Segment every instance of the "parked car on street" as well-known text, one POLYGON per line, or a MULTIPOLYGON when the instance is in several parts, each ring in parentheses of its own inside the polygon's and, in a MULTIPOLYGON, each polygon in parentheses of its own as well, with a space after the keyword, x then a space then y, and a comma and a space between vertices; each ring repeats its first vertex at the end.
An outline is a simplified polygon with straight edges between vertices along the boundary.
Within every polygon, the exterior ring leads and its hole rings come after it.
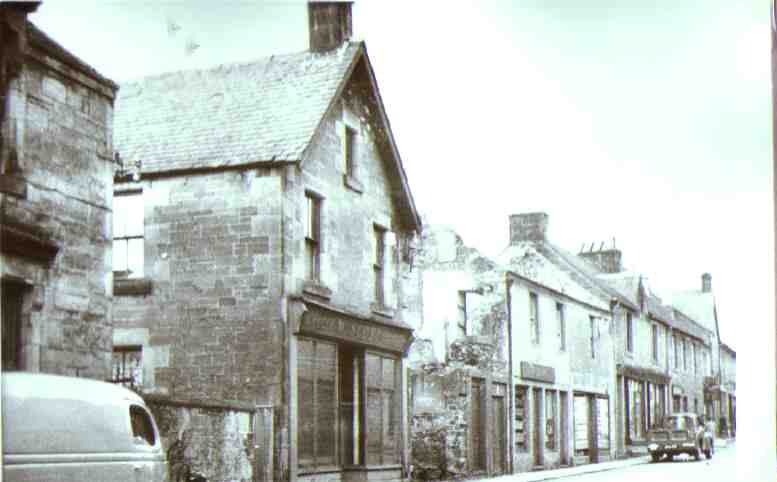
POLYGON ((119 385, 88 379, 20 372, 5 372, 2 376, 2 414, 3 458, 2 479, 8 481, 56 481, 60 482, 95 481, 127 482, 148 481, 167 481, 167 462, 154 418, 139 395, 119 385))
POLYGON ((670 460, 676 455, 685 453, 693 456, 696 460, 700 460, 702 452, 709 460, 714 452, 714 435, 707 430, 701 418, 694 413, 686 412, 671 414, 665 418, 663 427, 650 430, 648 434, 648 450, 653 462, 657 462, 665 456, 670 460))

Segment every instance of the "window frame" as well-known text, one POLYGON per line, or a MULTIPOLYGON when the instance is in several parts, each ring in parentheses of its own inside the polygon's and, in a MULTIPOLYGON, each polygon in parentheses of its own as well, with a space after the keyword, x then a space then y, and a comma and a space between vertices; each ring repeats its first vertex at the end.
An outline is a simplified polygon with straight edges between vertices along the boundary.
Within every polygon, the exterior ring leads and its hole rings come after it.
POLYGON ((530 333, 532 344, 540 344, 541 337, 539 305, 539 295, 535 292, 531 291, 529 292, 530 316, 530 333))
POLYGON ((596 360, 596 342, 595 338, 596 318, 594 315, 589 315, 590 335, 590 344, 591 358, 596 360))
POLYGON ((375 244, 373 264, 374 300, 376 304, 382 307, 386 304, 385 276, 386 256, 386 237, 388 230, 384 227, 374 223, 373 228, 373 235, 375 244))
POLYGON ((560 341, 560 351, 566 351, 566 325, 565 310, 565 306, 562 302, 557 302, 556 306, 558 325, 560 341))
POLYGON ((115 383, 119 383, 124 386, 130 388, 138 388, 143 386, 143 345, 114 345, 112 353, 111 368, 111 380, 115 383), (139 375, 136 379, 135 373, 131 373, 134 368, 130 366, 128 361, 131 354, 137 354, 139 375), (116 354, 121 354, 120 370, 117 373, 114 358, 116 354))
POLYGON ((357 143, 358 129, 350 125, 346 122, 343 122, 343 140, 344 144, 343 149, 345 176, 351 179, 357 179, 357 168, 356 147, 357 143))
POLYGON ((633 317, 630 311, 626 311, 626 348, 628 353, 633 353, 634 349, 633 317))
POLYGON ((651 355, 653 363, 658 363, 659 359, 659 326, 655 323, 651 323, 651 355))
POLYGON ((144 277, 145 269, 145 223, 143 189, 137 188, 114 191, 112 237, 112 248, 113 252, 112 267, 112 271, 116 277, 118 273, 126 273, 119 278, 139 279, 144 277), (130 263, 130 247, 131 241, 137 241, 140 240, 141 249, 139 251, 141 258, 138 263, 130 263), (117 198, 123 198, 141 203, 139 213, 132 212, 132 209, 123 208, 119 208, 120 203, 116 202, 117 198), (117 252, 120 245, 124 245, 124 270, 116 269, 117 257, 117 252), (130 216, 134 214, 140 216, 139 224, 137 218, 133 221, 140 226, 140 234, 134 233, 129 233, 128 226, 132 225, 130 216), (116 236, 117 225, 120 218, 124 221, 120 236, 116 236), (139 272, 134 272, 129 269, 131 264, 139 268, 139 272))
POLYGON ((305 260, 306 268, 305 279, 313 283, 321 284, 321 222, 323 207, 323 198, 319 195, 306 189, 305 194, 305 208, 306 212, 305 217, 305 260))

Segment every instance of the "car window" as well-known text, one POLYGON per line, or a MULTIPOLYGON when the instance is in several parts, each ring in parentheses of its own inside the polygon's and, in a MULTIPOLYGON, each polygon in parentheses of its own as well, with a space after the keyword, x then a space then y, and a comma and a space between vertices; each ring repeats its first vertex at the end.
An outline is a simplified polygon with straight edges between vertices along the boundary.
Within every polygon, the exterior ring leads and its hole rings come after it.
POLYGON ((154 447, 156 441, 156 437, 150 415, 144 408, 133 404, 130 408, 130 416, 133 438, 136 444, 147 444, 154 447))

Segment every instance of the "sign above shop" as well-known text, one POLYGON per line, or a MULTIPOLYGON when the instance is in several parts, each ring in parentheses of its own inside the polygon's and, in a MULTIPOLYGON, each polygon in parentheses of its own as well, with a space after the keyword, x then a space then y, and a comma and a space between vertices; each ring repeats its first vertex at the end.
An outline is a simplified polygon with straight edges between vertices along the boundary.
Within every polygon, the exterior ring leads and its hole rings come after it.
POLYGON ((323 308, 307 302, 306 309, 302 317, 299 327, 299 333, 315 336, 319 336, 400 353, 404 353, 411 341, 412 333, 410 329, 396 326, 392 326, 352 316, 323 308))
POLYGON ((555 369, 552 367, 536 364, 524 361, 521 361, 520 366, 521 377, 527 380, 531 380, 549 383, 555 383, 555 369))

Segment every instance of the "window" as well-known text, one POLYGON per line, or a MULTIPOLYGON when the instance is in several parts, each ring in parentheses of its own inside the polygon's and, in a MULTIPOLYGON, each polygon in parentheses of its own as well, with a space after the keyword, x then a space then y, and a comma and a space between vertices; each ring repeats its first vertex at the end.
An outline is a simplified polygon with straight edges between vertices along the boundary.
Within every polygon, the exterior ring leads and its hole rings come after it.
POLYGON ((384 276, 385 248, 385 236, 386 230, 378 226, 374 226, 375 250, 375 257, 373 267, 374 273, 375 303, 382 307, 385 303, 384 276))
POLYGON ((130 405, 130 418, 134 443, 140 445, 145 445, 154 446, 156 442, 156 436, 150 416, 146 410, 139 406, 135 405, 130 405))
POLYGON ((0 319, 2 323, 2 370, 20 370, 22 367, 22 318, 23 296, 25 288, 23 284, 5 281, 4 280, 0 286, 2 297, 2 305, 0 315, 0 319))
POLYGON ((321 229, 320 225, 321 209, 321 199, 309 192, 306 195, 307 206, 306 221, 306 238, 305 236, 306 249, 307 279, 314 282, 320 282, 320 247, 321 229))
POLYGON ((645 387, 643 382, 635 380, 629 378, 625 378, 626 407, 627 440, 629 444, 635 440, 641 440, 645 433, 645 387))
POLYGON ((682 349, 683 365, 683 369, 686 370, 688 369, 688 356, 687 341, 683 337, 682 342, 682 349))
POLYGON ((590 336, 590 349, 592 358, 596 358, 596 353, 595 328, 596 320, 594 316, 590 315, 589 314, 590 336))
POLYGON ((114 346, 112 357, 112 380, 125 386, 132 388, 142 386, 142 346, 114 346))
POLYGON ((527 387, 523 386, 515 386, 515 450, 521 452, 526 452, 528 449, 527 441, 528 433, 528 414, 527 391, 527 387))
POLYGON ((115 193, 113 204, 113 271, 117 277, 142 278, 144 269, 144 219, 142 191, 115 193))
POLYGON ((557 410, 557 391, 547 390, 545 392, 545 447, 550 450, 555 450, 557 442, 556 440, 557 410))
POLYGON ((626 312, 626 336, 627 352, 633 352, 634 348, 633 320, 631 312, 626 312))
POLYGON ((539 316, 538 295, 535 293, 530 293, 530 320, 531 338, 534 343, 540 343, 540 323, 539 316))
POLYGON ((696 343, 692 342, 691 346, 692 350, 692 358, 693 370, 694 374, 698 373, 698 365, 697 356, 696 343))
POLYGON ((467 335, 467 297, 466 299, 467 292, 464 290, 458 290, 458 308, 459 312, 458 321, 458 336, 463 337, 467 335))
POLYGON ((674 363, 675 369, 679 369, 680 367, 680 361, 679 340, 677 336, 678 335, 673 334, 672 336, 674 352, 674 363))
POLYGON ((566 331, 565 320, 564 305, 561 303, 557 303, 556 308, 558 323, 558 331, 560 350, 564 351, 566 348, 566 331))
POLYGON ((314 468, 331 467, 337 465, 335 447, 336 449, 337 407, 336 377, 337 367, 336 345, 326 342, 301 339, 298 344, 298 450, 299 464, 301 468, 314 468))
POLYGON ((397 388, 399 377, 396 360, 371 353, 366 353, 366 392, 365 415, 367 427, 366 456, 366 465, 382 465, 399 463, 399 446, 401 429, 400 425, 398 392, 397 388))
POLYGON ((356 178, 356 162, 357 130, 351 127, 346 125, 344 127, 343 139, 344 143, 343 151, 346 177, 356 178))
POLYGON ((652 358, 654 362, 658 362, 658 326, 655 324, 651 324, 651 338, 652 342, 651 347, 652 358))

